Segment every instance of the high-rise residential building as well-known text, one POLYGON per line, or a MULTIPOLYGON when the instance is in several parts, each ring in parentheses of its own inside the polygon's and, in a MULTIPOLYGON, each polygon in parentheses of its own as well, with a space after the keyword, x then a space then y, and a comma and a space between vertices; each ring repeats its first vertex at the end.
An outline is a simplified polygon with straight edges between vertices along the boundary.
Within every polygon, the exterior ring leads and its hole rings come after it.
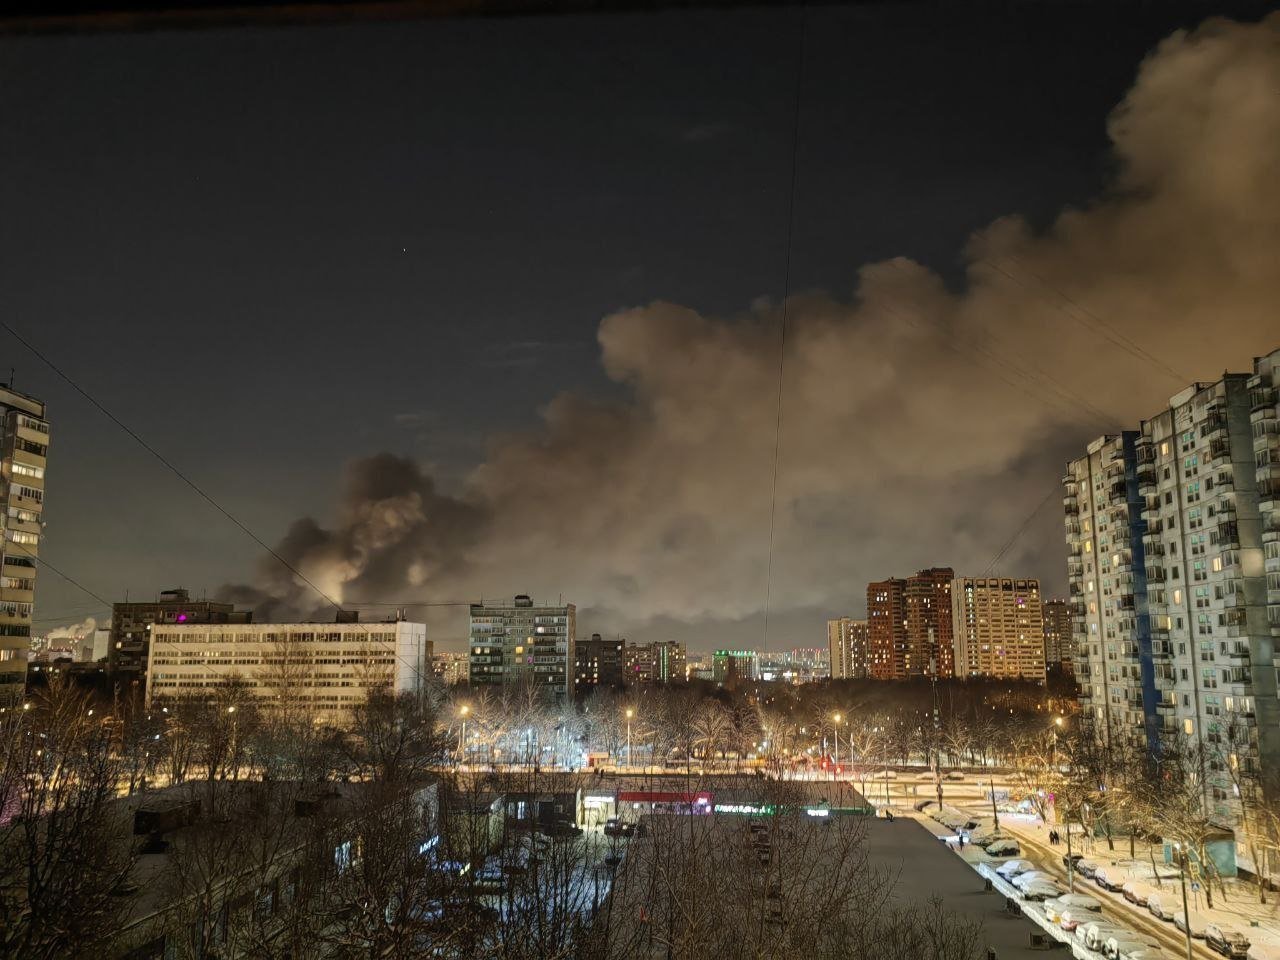
MULTIPOLYGON (((180 588, 161 592, 157 600, 115 603, 112 609, 111 636, 108 652, 108 668, 114 683, 121 686, 146 684, 150 639, 156 625, 225 623, 235 616, 233 604, 203 600, 192 600, 187 590, 180 588)), ((241 613, 240 619, 248 618, 251 614, 241 613)))
POLYGON ((869 584, 867 589, 869 664, 870 676, 877 679, 904 679, 920 676, 950 676, 954 673, 951 588, 954 571, 949 568, 928 568, 904 580, 895 578, 869 584))
POLYGON ((1210 756, 1202 782, 1206 812, 1221 826, 1238 826, 1237 775, 1265 782, 1280 774, 1280 705, 1277 701, 1275 637, 1280 634, 1280 519, 1277 515, 1277 475, 1280 471, 1280 420, 1275 392, 1280 350, 1255 360, 1253 374, 1227 374, 1213 384, 1196 383, 1171 398, 1167 407, 1142 423, 1142 430, 1093 441, 1086 457, 1070 463, 1065 481, 1070 579, 1075 618, 1076 664, 1082 707, 1100 737, 1125 736, 1158 755, 1162 741, 1181 737, 1210 756))
POLYGON ((1043 618, 1038 580, 1001 577, 961 577, 954 580, 951 592, 955 642, 955 669, 958 676, 1045 681, 1043 618))
POLYGON ((1047 671, 1062 671, 1070 673, 1073 665, 1073 650, 1071 610, 1066 599, 1050 599, 1043 601, 1044 656, 1047 671))
POLYGON ((620 688, 624 681, 624 667, 623 663, 625 640, 621 638, 603 639, 600 633, 592 633, 589 639, 577 641, 575 645, 575 685, 578 696, 582 697, 597 687, 610 688, 620 688))
POLYGON ((569 703, 574 691, 576 608, 574 604, 536 605, 528 595, 517 595, 512 602, 492 602, 472 604, 470 608, 470 681, 473 686, 533 684, 548 701, 560 704, 569 703))
POLYGON ((830 675, 832 679, 859 679, 869 677, 868 621, 849 618, 841 618, 828 621, 828 640, 830 675))
POLYGON ((680 641, 670 640, 638 644, 626 644, 624 654, 624 681, 628 684, 658 683, 663 684, 686 680, 686 646, 680 641))
POLYGON ((225 623, 160 622, 154 623, 148 651, 147 706, 167 698, 207 697, 233 684, 266 706, 288 706, 304 711, 318 723, 340 726, 350 722, 352 710, 366 699, 371 690, 384 688, 397 695, 420 691, 430 671, 431 655, 425 624, 401 621, 361 623, 346 615, 338 623, 225 623))
POLYGON ((21 701, 25 690, 39 547, 43 531, 42 520, 49 435, 44 402, 0 384, 0 414, 3 418, 3 435, 0 442, 0 524, 3 528, 3 539, 0 543, 0 706, 8 706, 21 701))
POLYGON ((875 679, 898 679, 905 675, 901 670, 906 648, 905 580, 891 578, 884 581, 870 583, 867 588, 867 604, 869 667, 869 676, 875 679))
POLYGON ((1146 546, 1144 541, 1143 500, 1139 490, 1138 431, 1129 431, 1096 439, 1088 445, 1085 456, 1069 462, 1064 479, 1065 536, 1068 556, 1069 606, 1072 617, 1074 667, 1083 721, 1104 742, 1118 736, 1155 750, 1158 737, 1150 624, 1146 601, 1146 546))
POLYGON ((722 649, 713 652, 712 679, 718 683, 726 683, 735 680, 757 680, 759 673, 759 654, 753 650, 732 650, 722 649))
POLYGON ((442 653, 433 653, 431 657, 431 668, 434 676, 447 686, 451 686, 461 683, 466 684, 469 679, 469 655, 464 653, 446 652, 442 653))
POLYGON ((1274 641, 1268 614, 1267 549, 1275 553, 1274 498, 1265 516, 1260 486, 1271 478, 1279 450, 1275 398, 1263 384, 1280 360, 1280 350, 1255 362, 1255 374, 1227 374, 1214 384, 1195 384, 1171 398, 1169 407, 1144 422, 1139 453, 1141 490, 1146 499, 1147 575, 1158 711, 1163 723, 1223 754, 1205 776, 1206 804, 1211 815, 1223 822, 1236 818, 1238 809, 1228 765, 1244 773, 1280 774, 1280 706, 1277 701, 1274 641))

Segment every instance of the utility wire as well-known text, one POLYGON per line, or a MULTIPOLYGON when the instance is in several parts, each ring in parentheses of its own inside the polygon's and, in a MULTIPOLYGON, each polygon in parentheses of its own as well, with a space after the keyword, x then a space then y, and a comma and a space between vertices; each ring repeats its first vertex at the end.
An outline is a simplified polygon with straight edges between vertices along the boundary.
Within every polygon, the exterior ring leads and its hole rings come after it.
POLYGON ((1044 507, 1060 491, 1056 484, 1023 522, 1014 534, 1002 547, 993 558, 984 571, 983 576, 987 576, 993 571, 1000 561, 1022 535, 1044 507))
MULTIPOLYGON (((182 482, 233 524, 310 589, 339 612, 343 611, 342 605, 327 594, 191 479, 140 435, 122 421, 83 388, 34 345, 16 331, 8 322, 0 318, 0 326, 102 414, 136 442, 182 482)), ((53 567, 54 571, 110 608, 110 604, 53 567)), ((421 677, 420 671, 395 650, 392 641, 392 653, 421 677)), ((368 626, 356 621, 367 637, 372 637, 368 626)))
POLYGON ((794 93, 791 162, 788 197, 783 296, 781 308, 776 404, 775 434, 770 495, 770 514, 766 572, 766 590, 763 619, 762 652, 768 650, 768 636, 771 605, 772 571, 776 524, 777 489, 783 421, 783 402, 788 313, 792 276, 794 230, 795 224, 799 137, 805 50, 806 10, 803 3, 800 7, 795 89, 794 93))
POLYGON ((40 557, 15 541, 8 541, 37 562, 38 567, 47 567, 67 582, 89 596, 108 609, 112 608, 111 604, 69 575, 59 569, 46 559, 40 557))

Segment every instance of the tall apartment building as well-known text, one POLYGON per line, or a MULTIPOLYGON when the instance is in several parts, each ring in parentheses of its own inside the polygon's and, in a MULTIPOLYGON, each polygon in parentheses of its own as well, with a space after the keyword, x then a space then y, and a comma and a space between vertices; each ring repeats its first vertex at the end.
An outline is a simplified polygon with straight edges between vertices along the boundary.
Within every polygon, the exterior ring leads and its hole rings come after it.
POLYGON ((860 679, 869 676, 870 655, 868 641, 868 621, 849 618, 841 618, 828 621, 828 642, 830 673, 831 679, 860 679))
POLYGON ((1070 464, 1065 478, 1070 579, 1075 606, 1076 663, 1082 707, 1103 735, 1131 737, 1157 752, 1163 739, 1186 738, 1210 755, 1203 784, 1205 809, 1220 825, 1233 826, 1239 815, 1231 771, 1264 780, 1280 773, 1280 705, 1277 701, 1275 637, 1280 634, 1280 519, 1277 515, 1277 474, 1280 470, 1280 422, 1275 391, 1280 350, 1255 360, 1253 374, 1228 374, 1213 384, 1196 383, 1171 398, 1167 407, 1143 422, 1141 431, 1095 440, 1085 457, 1070 464))
POLYGON ((431 669, 431 652, 425 624, 399 621, 363 624, 345 615, 339 623, 208 623, 170 622, 154 624, 148 651, 146 701, 148 706, 168 698, 209 696, 232 683, 267 706, 284 705, 307 711, 317 723, 340 726, 350 723, 352 710, 366 699, 371 689, 386 688, 396 694, 419 692, 431 669))
POLYGON ((713 652, 712 678, 715 683, 725 683, 733 679, 755 681, 759 674, 759 654, 752 650, 732 650, 722 649, 713 652))
POLYGON ((1228 374, 1214 384, 1196 384, 1171 398, 1169 407, 1144 422, 1139 455, 1149 549, 1147 572, 1158 710, 1164 724, 1209 745, 1210 752, 1223 754, 1206 775, 1206 804, 1212 816, 1226 823, 1238 812, 1228 763, 1248 774, 1259 769, 1280 773, 1280 706, 1277 701, 1274 641, 1268 614, 1267 541, 1275 553, 1274 494, 1264 517, 1260 483, 1271 479, 1277 451, 1275 398, 1262 383, 1272 375, 1280 353, 1255 361, 1255 374, 1228 374))
POLYGON ((49 426, 42 401, 18 392, 6 385, 0 385, 0 415, 3 419, 3 434, 0 441, 0 524, 3 528, 3 538, 0 542, 0 707, 19 703, 24 696, 40 540, 42 536, 42 519, 49 434, 49 426))
POLYGON ((624 680, 628 684, 658 683, 663 684, 686 680, 686 656, 685 645, 678 641, 655 641, 644 644, 626 644, 624 658, 624 680))
POLYGON ((954 672, 951 589, 954 571, 949 568, 928 568, 904 580, 895 578, 869 584, 867 589, 868 633, 870 656, 870 676, 877 679, 904 679, 920 676, 952 676, 954 672))
POLYGON ((605 640, 599 633, 593 633, 588 640, 579 640, 575 646, 575 686, 578 696, 584 696, 596 687, 615 688, 622 687, 624 680, 624 655, 625 639, 619 638, 605 640))
POLYGON ((517 595, 512 602, 484 603, 472 604, 470 608, 470 683, 478 687, 527 683, 534 684, 548 701, 563 705, 572 698, 574 689, 576 610, 575 604, 536 605, 528 595, 517 595))
POLYGON ((451 686, 461 683, 467 683, 469 679, 469 654, 446 652, 438 654, 433 654, 431 658, 431 669, 436 678, 447 686, 451 686))
MULTIPOLYGON (((161 592, 155 601, 114 603, 112 609, 111 634, 108 652, 108 669, 115 683, 121 686, 146 684, 150 640, 156 625, 225 623, 235 615, 233 604, 191 599, 187 590, 179 588, 161 592)), ((249 613, 241 613, 240 619, 251 617, 249 613)))
POLYGON ((1146 593, 1147 549, 1143 517, 1144 499, 1140 492, 1137 430, 1096 439, 1087 446, 1086 455, 1069 463, 1063 480, 1065 523, 1074 663, 1083 720, 1105 742, 1119 736, 1154 751, 1159 738, 1150 624, 1146 593))
POLYGON ((955 641, 955 665, 958 676, 985 677, 1045 681, 1043 618, 1038 580, 1000 577, 961 577, 954 580, 951 593, 955 641))
POLYGON ((1073 665, 1073 647, 1071 609, 1065 599, 1049 599, 1042 602, 1043 617, 1044 655, 1047 671, 1059 670, 1070 673, 1073 665))

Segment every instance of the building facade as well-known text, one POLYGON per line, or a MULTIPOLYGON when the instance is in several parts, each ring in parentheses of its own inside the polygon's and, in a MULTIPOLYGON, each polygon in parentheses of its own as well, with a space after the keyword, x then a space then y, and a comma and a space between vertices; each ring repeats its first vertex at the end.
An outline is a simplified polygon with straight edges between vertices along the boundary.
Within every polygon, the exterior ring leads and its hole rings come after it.
POLYGON ((447 652, 431 655, 431 669, 436 678, 449 687, 461 683, 467 683, 469 678, 469 658, 467 654, 447 652))
POLYGON ((318 723, 339 726, 349 723, 352 710, 366 699, 371 690, 385 688, 396 694, 419 692, 430 673, 431 655, 425 624, 402 621, 361 623, 345 616, 342 623, 211 623, 171 622, 154 624, 148 652, 146 699, 148 706, 168 698, 209 697, 233 685, 267 705, 287 706, 303 710, 318 723))
POLYGON ((952 616, 955 638, 955 665, 958 676, 1045 681, 1044 634, 1039 582, 1035 579, 992 577, 962 577, 955 579, 952 588, 952 616))
POLYGON ((472 604, 470 608, 470 683, 475 687, 533 684, 547 701, 563 704, 571 700, 574 690, 576 610, 575 604, 536 605, 528 595, 518 595, 510 602, 472 604))
POLYGON ((928 568, 906 579, 893 578, 869 584, 867 588, 868 640, 870 657, 869 674, 876 679, 905 679, 922 676, 952 676, 954 672, 951 589, 954 571, 949 568, 928 568))
POLYGON ((145 685, 151 635, 157 625, 225 623, 234 616, 233 604, 202 600, 192 601, 187 590, 180 588, 161 592, 157 600, 140 602, 126 602, 113 604, 107 668, 118 686, 145 685))
POLYGON ((4 534, 0 544, 0 706, 10 706, 23 700, 25 689, 39 551, 43 530, 43 512, 49 431, 44 402, 0 384, 0 415, 3 419, 3 433, 0 437, 0 519, 4 534))
POLYGON ((625 640, 621 638, 605 639, 598 633, 592 633, 589 639, 578 641, 575 645, 575 686, 578 696, 585 696, 596 687, 619 688, 624 684, 624 656, 625 640))
POLYGON ((1275 391, 1280 351, 1255 359, 1253 373, 1228 374, 1214 383, 1196 383, 1171 398, 1167 407, 1144 421, 1140 430, 1094 441, 1085 457, 1070 463, 1064 482, 1076 665, 1082 707, 1100 737, 1126 736, 1157 756, 1165 742, 1179 738, 1208 759, 1202 781, 1206 813, 1222 827, 1239 825, 1238 781, 1263 783, 1280 774, 1280 704, 1277 700, 1275 637, 1280 636, 1280 519, 1277 515, 1277 474, 1280 470, 1280 414, 1275 391))
POLYGON ((656 641, 643 644, 626 644, 624 655, 624 681, 628 684, 658 683, 663 684, 687 680, 685 644, 678 641, 656 641))
POLYGON ((757 651, 749 650, 717 650, 713 652, 712 675, 713 681, 721 684, 735 680, 755 681, 759 675, 759 655, 757 651))
POLYGON ((862 679, 868 677, 870 658, 868 640, 868 621, 849 618, 839 618, 828 622, 828 642, 830 673, 831 679, 862 679))
POLYGON ((1071 610, 1066 599, 1049 599, 1042 602, 1044 637, 1044 656, 1047 671, 1071 671, 1073 658, 1071 610))

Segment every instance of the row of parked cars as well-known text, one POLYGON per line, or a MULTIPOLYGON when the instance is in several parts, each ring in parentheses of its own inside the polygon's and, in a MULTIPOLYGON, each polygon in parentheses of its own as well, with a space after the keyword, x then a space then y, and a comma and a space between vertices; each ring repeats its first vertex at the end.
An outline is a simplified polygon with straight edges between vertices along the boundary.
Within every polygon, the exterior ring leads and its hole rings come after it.
POLYGON ((1112 864, 1099 864, 1079 855, 1063 856, 1064 866, 1089 879, 1103 889, 1121 893, 1129 902, 1146 909, 1156 918, 1173 924, 1184 933, 1189 930, 1192 938, 1203 939, 1210 948, 1233 960, 1248 960, 1251 943, 1241 931, 1210 921, 1194 911, 1188 915, 1181 908, 1181 890, 1177 876, 1163 876, 1149 864, 1135 862, 1112 864), (1168 885, 1157 887, 1145 881, 1158 879, 1168 885))

